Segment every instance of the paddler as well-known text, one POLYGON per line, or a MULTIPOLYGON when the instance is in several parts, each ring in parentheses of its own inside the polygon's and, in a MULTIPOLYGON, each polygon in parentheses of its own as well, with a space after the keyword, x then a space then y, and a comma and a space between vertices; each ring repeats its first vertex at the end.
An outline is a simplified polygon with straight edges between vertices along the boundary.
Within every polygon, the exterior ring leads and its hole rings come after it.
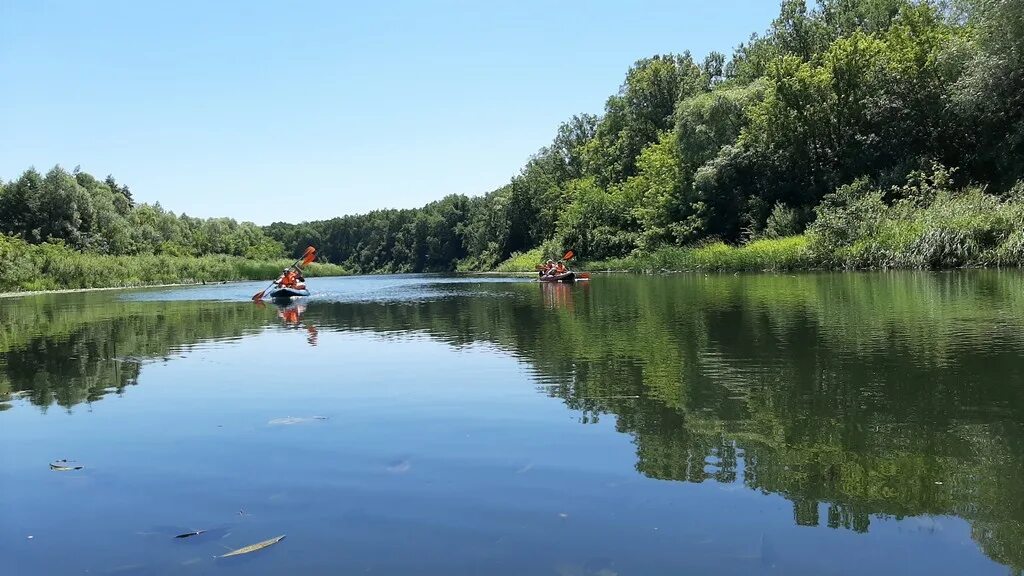
POLYGON ((296 285, 298 274, 291 268, 287 268, 283 270, 282 275, 274 282, 281 287, 291 287, 296 285))
POLYGON ((549 259, 542 267, 540 276, 548 276, 555 267, 554 261, 549 259))

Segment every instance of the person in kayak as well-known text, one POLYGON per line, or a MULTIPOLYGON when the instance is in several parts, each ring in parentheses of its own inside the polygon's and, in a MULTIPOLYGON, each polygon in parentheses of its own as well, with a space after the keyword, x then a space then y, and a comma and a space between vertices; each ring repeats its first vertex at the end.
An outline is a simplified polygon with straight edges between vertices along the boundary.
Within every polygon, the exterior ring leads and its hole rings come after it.
POLYGON ((540 275, 543 277, 549 275, 555 267, 554 261, 549 259, 546 263, 542 266, 540 275))
POLYGON ((275 283, 281 287, 297 287, 299 280, 304 280, 298 272, 291 268, 284 269, 282 274, 275 283))
POLYGON ((568 270, 563 261, 559 261, 555 267, 551 275, 560 275, 565 274, 568 270))

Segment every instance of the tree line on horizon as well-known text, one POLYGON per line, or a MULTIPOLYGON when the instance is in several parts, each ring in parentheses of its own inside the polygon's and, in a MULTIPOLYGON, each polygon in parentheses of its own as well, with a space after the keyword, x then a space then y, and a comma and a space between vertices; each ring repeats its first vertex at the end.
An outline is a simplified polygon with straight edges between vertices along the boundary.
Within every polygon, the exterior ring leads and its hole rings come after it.
POLYGON ((999 243, 997 262, 1024 263, 1024 234, 1013 232, 1024 215, 1024 37, 1024 0, 820 0, 811 6, 804 0, 784 0, 768 30, 738 45, 730 57, 714 51, 700 61, 688 53, 658 55, 636 61, 600 116, 580 113, 562 124, 550 144, 540 149, 507 184, 482 196, 450 195, 419 208, 382 210, 298 224, 278 222, 262 227, 225 218, 200 219, 133 202, 129 190, 109 176, 104 182, 76 169, 72 174, 58 167, 43 175, 31 169, 12 182, 0 183, 0 232, 34 243, 63 242, 79 250, 107 254, 233 255, 267 259, 317 246, 320 257, 356 272, 410 272, 492 268, 512 256, 532 250, 554 256, 572 248, 580 259, 591 261, 716 241, 732 244, 809 233, 833 251, 859 244, 904 247, 923 238, 933 245, 913 246, 914 258, 889 258, 884 247, 866 263, 968 263, 976 260, 948 256, 999 243), (963 229, 934 231, 913 216, 930 210, 934 221, 962 219, 963 229))
POLYGON ((112 175, 100 180, 78 168, 69 173, 58 165, 43 175, 32 167, 13 182, 0 182, 0 232, 32 244, 61 243, 83 252, 113 255, 159 254, 173 256, 200 256, 220 254, 258 259, 280 258, 285 254, 284 246, 267 236, 260 227, 250 222, 239 222, 230 218, 196 218, 166 210, 159 204, 136 203, 128 186, 118 183, 112 175))

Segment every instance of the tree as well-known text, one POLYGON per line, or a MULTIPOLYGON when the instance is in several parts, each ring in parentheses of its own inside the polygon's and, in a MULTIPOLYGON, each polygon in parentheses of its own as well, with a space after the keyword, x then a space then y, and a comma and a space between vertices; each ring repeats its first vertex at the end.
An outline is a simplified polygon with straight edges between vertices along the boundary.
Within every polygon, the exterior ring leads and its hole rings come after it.
POLYGON ((681 99, 709 89, 711 81, 695 63, 688 52, 681 55, 661 55, 638 61, 630 70, 618 94, 608 99, 605 108, 605 115, 598 124, 595 135, 584 147, 586 171, 601 187, 625 181, 636 173, 636 160, 643 148, 657 139, 659 133, 672 125, 676 103, 681 99))

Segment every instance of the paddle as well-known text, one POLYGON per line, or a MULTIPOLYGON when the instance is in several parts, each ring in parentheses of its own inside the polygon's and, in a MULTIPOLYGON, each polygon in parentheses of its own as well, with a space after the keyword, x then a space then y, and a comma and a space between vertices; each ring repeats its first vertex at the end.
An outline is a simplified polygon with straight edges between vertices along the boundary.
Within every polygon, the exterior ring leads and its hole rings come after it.
MULTIPOLYGON (((315 256, 315 248, 312 246, 308 246, 302 257, 296 260, 289 268, 300 267, 305 265, 311 262, 315 256)), ((276 279, 266 288, 253 295, 251 299, 255 302, 261 301, 267 290, 268 290, 276 284, 276 279)))

